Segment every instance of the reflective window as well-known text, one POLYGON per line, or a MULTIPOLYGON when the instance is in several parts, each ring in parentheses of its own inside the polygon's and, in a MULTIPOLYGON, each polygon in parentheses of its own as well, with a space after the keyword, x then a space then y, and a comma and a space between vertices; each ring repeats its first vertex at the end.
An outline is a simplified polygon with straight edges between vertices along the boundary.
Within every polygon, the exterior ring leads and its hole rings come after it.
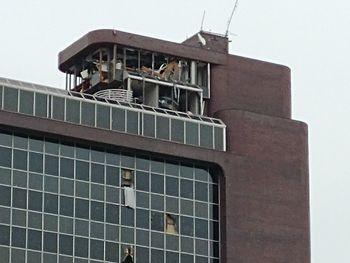
POLYGON ((0 158, 0 166, 9 167, 11 167, 11 157, 12 155, 11 150, 10 148, 0 147, 0 156, 3 158, 0 158))
MULTIPOLYGON (((27 170, 27 153, 26 151, 18 150, 14 149, 13 152, 13 168, 17 169, 26 170, 27 170)), ((4 157, 1 153, 0 154, 0 155, 4 157)))
POLYGON ((88 239, 77 237, 75 237, 75 256, 83 257, 87 258, 88 256, 88 239))
MULTIPOLYGON (((35 93, 35 116, 42 117, 47 117, 47 95, 39 93, 35 93)), ((63 114, 62 115, 62 121, 63 119, 63 114)), ((60 110, 58 109, 57 109, 58 111, 60 110)), ((63 111, 61 112, 63 113, 63 111)))
POLYGON ((105 106, 101 105, 97 105, 96 124, 97 127, 102 128, 109 129, 110 127, 110 107, 105 106))
POLYGON ((156 118, 156 137, 160 139, 170 140, 169 139, 169 118, 158 116, 156 118))
POLYGON ((65 110, 66 116, 66 121, 76 123, 80 123, 80 102, 76 100, 68 99, 66 99, 66 106, 65 110))
POLYGON ((116 108, 113 108, 112 111, 112 129, 118 131, 124 132, 125 130, 125 110, 116 108))
POLYGON ((55 119, 60 120, 64 120, 65 104, 65 99, 60 97, 52 96, 52 118, 55 119))
POLYGON ((81 116, 81 123, 87 125, 91 126, 95 126, 95 104, 91 103, 83 102, 81 102, 82 111, 81 116))
POLYGON ((18 105, 18 90, 13 88, 5 87, 4 86, 3 93, 3 108, 6 110, 13 111, 17 111, 18 105))
POLYGON ((20 90, 20 100, 19 111, 22 113, 28 114, 32 115, 33 113, 34 95, 33 93, 25 90, 20 90))

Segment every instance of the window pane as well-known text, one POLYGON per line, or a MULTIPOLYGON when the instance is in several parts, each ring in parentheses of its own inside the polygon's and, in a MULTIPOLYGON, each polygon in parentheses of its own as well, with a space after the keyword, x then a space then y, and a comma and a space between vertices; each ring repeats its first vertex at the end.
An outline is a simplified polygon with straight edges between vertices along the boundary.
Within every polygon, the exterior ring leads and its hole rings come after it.
POLYGON ((164 231, 164 217, 163 213, 152 211, 151 214, 151 229, 154 230, 160 231, 164 231))
POLYGON ((60 176, 70 178, 74 178, 74 161, 70 159, 62 158, 60 160, 60 176))
POLYGON ((11 159, 12 155, 11 150, 10 148, 0 147, 0 157, 1 155, 0 162, 0 166, 9 167, 11 167, 11 159))
POLYGON ((52 115, 53 119, 62 120, 64 120, 64 114, 65 102, 64 98, 58 97, 53 96, 52 99, 52 115))
POLYGON ((75 215, 78 217, 82 218, 89 219, 89 202, 86 200, 80 199, 76 199, 75 202, 75 215))
POLYGON ((81 161, 76 161, 76 179, 85 180, 85 181, 89 181, 89 163, 81 161))
POLYGON ((119 186, 119 176, 120 178, 119 172, 119 168, 117 167, 110 166, 106 166, 106 177, 107 185, 119 186))
POLYGON ((60 196, 60 214, 63 215, 69 216, 73 216, 73 198, 64 196, 60 196))
POLYGON ((95 259, 99 259, 103 260, 104 256, 104 243, 101 241, 91 239, 90 242, 90 257, 95 259))
MULTIPOLYGON (((35 116, 42 117, 47 117, 47 95, 39 93, 35 93, 35 116)), ((62 120, 63 118, 63 110, 62 112, 62 120)))
POLYGON ((151 262, 154 263, 163 263, 164 261, 164 255, 162 250, 160 250, 152 249, 151 252, 151 262))
POLYGON ((110 204, 106 204, 106 222, 117 224, 118 223, 119 215, 119 206, 110 204))
POLYGON ((158 193, 162 194, 164 191, 164 176, 162 175, 155 174, 151 174, 151 192, 154 193, 158 193))
POLYGON ((20 104, 19 111, 22 113, 24 113, 32 115, 33 113, 34 93, 24 90, 20 90, 20 104))
POLYGON ((206 147, 209 148, 213 148, 213 127, 211 126, 201 124, 200 127, 200 146, 206 147))
POLYGON ((88 239, 77 237, 75 237, 75 256, 77 256, 87 258, 88 256, 88 239))
POLYGON ((223 134, 223 128, 218 127, 214 127, 215 137, 215 149, 218 150, 223 150, 224 145, 223 142, 224 141, 223 134))
POLYGON ((104 204, 102 202, 98 202, 92 201, 91 204, 91 219, 93 220, 100 221, 104 221, 104 204))
POLYGON ((193 122, 188 122, 190 121, 186 122, 186 144, 197 145, 199 145, 198 134, 198 124, 193 122))
POLYGON ((27 191, 23 189, 21 189, 13 188, 13 196, 12 203, 14 207, 26 209, 27 199, 27 191))
MULTIPOLYGON (((26 151, 16 150, 14 148, 13 153, 13 168, 17 169, 26 170, 27 170, 27 153, 26 151)), ((0 152, 0 157, 1 155, 3 159, 3 154, 2 156, 0 152)))
POLYGON ((45 174, 48 174, 57 176, 58 174, 58 157, 49 155, 46 155, 45 158, 45 174))
POLYGON ((110 127, 110 108, 106 106, 101 105, 97 105, 97 113, 96 122, 96 126, 100 128, 104 128, 109 129, 110 127))
MULTIPOLYGON (((106 256, 106 260, 114 262, 118 262, 119 252, 119 245, 117 243, 107 242, 106 243, 106 253, 105 251, 106 256)), ((144 254, 142 258, 146 257, 145 256, 144 254)), ((146 262, 148 262, 147 260, 146 262)))
POLYGON ((10 227, 2 225, 0 225, 0 245, 5 245, 9 246, 10 244, 10 227))
POLYGON ((0 205, 9 206, 10 206, 11 198, 11 189, 10 187, 2 186, 0 184, 0 205))
POLYGON ((76 123, 81 123, 79 122, 80 116, 80 102, 76 100, 68 99, 66 99, 66 121, 76 123))
POLYGON ((195 199, 198 200, 207 202, 208 200, 208 184, 206 183, 196 182, 195 185, 195 199))
POLYGON ((129 226, 133 226, 134 224, 134 210, 123 206, 122 208, 121 206, 121 224, 124 225, 129 226))
POLYGON ((171 122, 171 140, 174 141, 183 143, 184 141, 184 121, 179 120, 175 119, 172 119, 171 122))
POLYGON ((30 152, 29 155, 29 170, 33 172, 42 173, 43 171, 43 155, 38 153, 30 152))
POLYGON ((157 119, 156 128, 157 133, 156 137, 160 139, 170 140, 169 139, 169 119, 165 117, 157 116, 156 121, 157 119))
POLYGON ((26 247, 26 229, 22 228, 12 227, 12 246, 24 248, 26 247))
POLYGON ((88 183, 76 181, 75 184, 75 189, 76 193, 75 191, 76 196, 82 197, 89 198, 89 185, 88 183))
POLYGON ((193 218, 189 217, 181 216, 180 229, 180 233, 183 235, 193 236, 193 232, 194 228, 193 223, 193 218))
POLYGON ((180 193, 181 197, 188 198, 192 199, 193 197, 193 181, 184 179, 181 179, 180 182, 180 193))
POLYGON ((28 230, 28 248, 31 249, 37 250, 41 250, 42 244, 42 232, 40 231, 32 230, 28 230))
POLYGON ((127 115, 127 132, 130 133, 134 134, 138 134, 138 123, 139 125, 138 114, 139 116, 138 112, 128 110, 126 111, 127 115))
POLYGON ((178 178, 175 178, 167 176, 166 179, 166 194, 169 195, 174 196, 178 196, 179 194, 179 182, 178 178))
POLYGON ((91 126, 95 126, 95 104, 91 103, 83 102, 81 102, 82 111, 81 116, 81 123, 87 125, 91 126))
POLYGON ((72 236, 64 235, 60 235, 59 238, 59 253, 63 254, 72 255, 73 255, 73 238, 72 236))
POLYGON ((140 228, 148 229, 149 227, 149 210, 139 209, 137 209, 136 212, 136 226, 140 228))
POLYGON ((45 138, 45 152, 48 153, 54 154, 57 155, 59 154, 59 144, 58 140, 51 139, 45 138))
POLYGON ((208 238, 208 221, 201 219, 195 219, 195 233, 196 237, 203 238, 208 238))
POLYGON ((40 192, 33 191, 29 191, 28 209, 36 211, 42 211, 42 193, 40 192))
POLYGON ((92 163, 91 166, 91 181, 103 184, 104 182, 104 166, 102 165, 92 163))
POLYGON ((45 193, 44 196, 44 211, 48 213, 52 213, 57 214, 58 212, 58 196, 56 195, 45 193))
POLYGON ((112 108, 112 129, 118 131, 125 132, 125 110, 116 108, 112 108))
POLYGON ((44 251, 49 252, 56 253, 57 251, 57 235, 56 233, 44 232, 44 251))
POLYGON ((154 115, 146 114, 144 112, 143 117, 144 121, 143 122, 143 135, 146 136, 151 137, 155 137, 155 117, 154 115))
POLYGON ((149 191, 149 174, 146 172, 136 171, 136 189, 138 190, 149 191))
POLYGON ((13 88, 5 87, 4 86, 3 104, 4 109, 6 110, 13 111, 17 111, 18 101, 18 90, 13 88))

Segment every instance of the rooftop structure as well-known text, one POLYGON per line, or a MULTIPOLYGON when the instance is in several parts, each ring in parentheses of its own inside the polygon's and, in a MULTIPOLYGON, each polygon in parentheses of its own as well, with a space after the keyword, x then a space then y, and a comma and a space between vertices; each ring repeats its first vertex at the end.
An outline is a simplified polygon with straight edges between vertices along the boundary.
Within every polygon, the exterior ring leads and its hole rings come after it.
POLYGON ((290 70, 284 66, 228 54, 228 40, 225 36, 201 31, 180 44, 114 30, 96 30, 85 35, 59 54, 59 70, 66 74, 66 88, 58 89, 0 77, 0 210, 0 257, 7 262, 123 262, 146 263, 153 262, 199 263, 254 262, 310 262, 308 159, 307 125, 291 119, 290 70))

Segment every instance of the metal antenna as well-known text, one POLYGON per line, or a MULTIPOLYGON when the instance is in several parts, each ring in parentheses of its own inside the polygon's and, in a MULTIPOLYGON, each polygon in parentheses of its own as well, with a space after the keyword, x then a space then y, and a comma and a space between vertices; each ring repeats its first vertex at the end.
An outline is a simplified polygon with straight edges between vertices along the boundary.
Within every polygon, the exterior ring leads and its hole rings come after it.
POLYGON ((238 6, 238 0, 236 0, 235 3, 235 4, 230 17, 228 21, 227 28, 225 33, 225 37, 227 37, 229 32, 229 28, 234 14, 238 6))
POLYGON ((203 30, 203 26, 205 17, 205 12, 206 14, 205 10, 204 10, 201 23, 201 27, 200 30, 202 31, 203 30))

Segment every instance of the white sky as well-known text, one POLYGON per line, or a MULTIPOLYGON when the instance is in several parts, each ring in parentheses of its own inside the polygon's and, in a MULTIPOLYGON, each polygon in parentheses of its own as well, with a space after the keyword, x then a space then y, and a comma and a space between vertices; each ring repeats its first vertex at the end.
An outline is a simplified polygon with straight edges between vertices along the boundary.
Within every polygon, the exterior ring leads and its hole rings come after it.
MULTIPOLYGON (((231 53, 286 65, 292 69, 293 118, 307 122, 309 127, 311 190, 311 219, 312 263, 350 263, 350 207, 347 202, 350 198, 350 167, 347 163, 350 156, 350 102, 350 54, 350 2, 345 0, 283 0, 240 0, 230 28, 232 42, 230 46, 231 53)), ((197 32, 200 28, 203 11, 207 10, 203 29, 221 33, 225 32, 228 19, 234 4, 234 0, 194 0, 162 1, 158 0, 138 1, 125 1, 107 0, 103 1, 77 0, 48 1, 44 0, 12 0, 2 2, 0 9, 0 76, 57 87, 63 87, 65 75, 57 70, 57 53, 89 31, 101 28, 112 28, 178 42, 197 32)))

